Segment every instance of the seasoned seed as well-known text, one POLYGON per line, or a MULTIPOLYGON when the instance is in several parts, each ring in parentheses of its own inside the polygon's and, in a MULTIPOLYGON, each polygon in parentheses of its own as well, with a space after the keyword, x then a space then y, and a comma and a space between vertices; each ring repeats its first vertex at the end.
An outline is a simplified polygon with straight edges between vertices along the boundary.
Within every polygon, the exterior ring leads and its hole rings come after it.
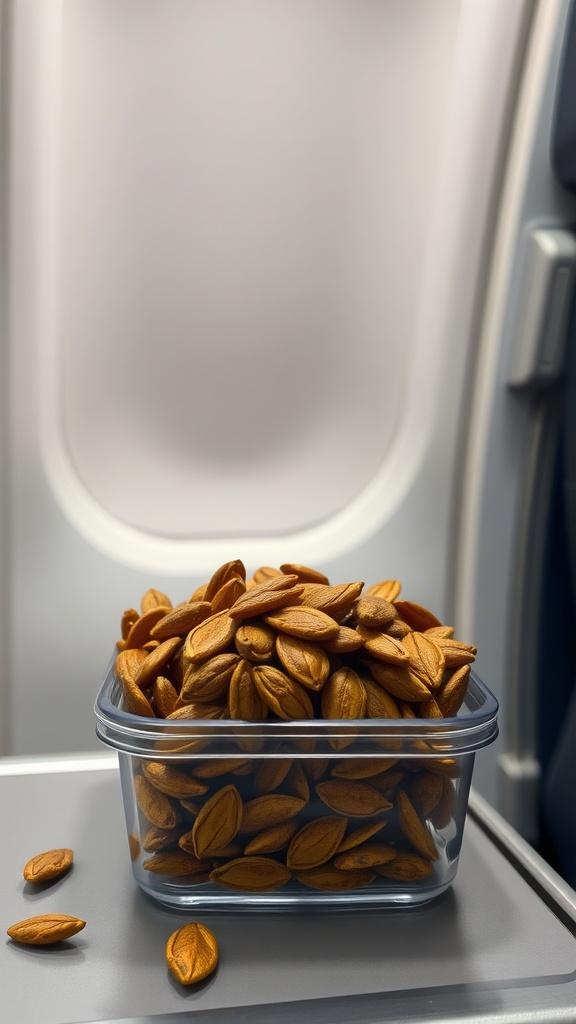
POLYGON ((243 891, 262 892, 274 890, 284 885, 291 878, 291 873, 287 867, 280 862, 264 856, 246 856, 231 861, 213 870, 210 876, 210 880, 235 891, 243 891))
POLYGON ((198 814, 192 830, 192 835, 195 851, 198 858, 210 857, 214 852, 228 845, 234 838, 238 832, 242 823, 243 811, 242 800, 238 791, 232 783, 217 791, 203 806, 198 814))
POLYGON ((29 945, 49 945, 65 940, 76 934, 85 927, 86 922, 70 915, 56 914, 44 914, 23 920, 9 927, 6 933, 15 941, 29 945))
POLYGON ((217 967, 219 955, 218 944, 213 932, 204 925, 196 922, 192 922, 176 930, 168 940, 166 947, 166 959, 168 967, 173 976, 183 985, 192 985, 202 980, 211 974, 217 967))
POLYGON ((73 862, 73 850, 66 848, 56 848, 36 855, 27 862, 23 870, 23 876, 28 882, 41 883, 59 878, 69 870, 73 862))
POLYGON ((328 864, 310 869, 296 872, 295 877, 300 883, 308 887, 328 891, 345 891, 367 886, 374 880, 375 876, 374 872, 369 870, 342 871, 328 864))
POLYGON ((146 778, 156 789, 170 797, 179 799, 200 796, 206 793, 208 788, 206 784, 178 769, 160 762, 144 762, 142 768, 143 773, 146 778))
POLYGON ((255 798, 245 803, 240 832, 245 833, 255 833, 272 826, 283 823, 292 818, 305 806, 305 801, 299 798, 282 794, 268 794, 255 798))
POLYGON ((326 816, 307 822, 295 835, 291 841, 287 852, 286 863, 288 868, 297 871, 313 868, 325 863, 334 855, 342 840, 346 830, 347 822, 345 818, 326 816))
POLYGON ((392 805, 386 798, 373 787, 365 783, 353 781, 333 780, 319 782, 316 787, 317 794, 326 805, 337 812, 352 817, 369 817, 390 810, 392 805))
POLYGON ((363 843, 350 850, 337 854, 334 858, 334 867, 344 871, 371 868, 385 864, 395 859, 398 851, 393 847, 380 844, 363 843))

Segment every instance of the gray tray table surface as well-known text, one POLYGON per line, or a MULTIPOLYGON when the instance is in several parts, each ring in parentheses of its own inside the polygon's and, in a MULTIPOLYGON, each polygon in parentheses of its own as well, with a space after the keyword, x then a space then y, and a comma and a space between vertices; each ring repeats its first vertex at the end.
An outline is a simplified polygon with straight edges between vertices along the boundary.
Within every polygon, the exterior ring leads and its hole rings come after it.
POLYGON ((230 1024, 297 1021, 330 1024, 410 1020, 527 1022, 576 1021, 576 896, 524 848, 524 866, 514 858, 515 834, 502 825, 505 843, 481 826, 481 814, 468 814, 457 876, 450 890, 426 906, 410 909, 270 911, 173 911, 162 908, 139 890, 132 877, 116 758, 107 754, 63 759, 0 762, 0 806, 3 836, 0 851, 0 902, 5 940, 0 946, 0 1024, 72 1024, 101 1021, 192 1021, 196 1024, 230 1024), (168 935, 188 920, 201 920, 213 928, 220 946, 218 971, 197 987, 185 988, 171 978, 163 955, 168 935), (47 912, 74 914, 88 922, 84 931, 56 947, 32 948, 13 943, 4 932, 11 923, 47 912), (73 848, 76 860, 68 876, 39 888, 24 881, 21 868, 33 854, 61 845, 73 848))

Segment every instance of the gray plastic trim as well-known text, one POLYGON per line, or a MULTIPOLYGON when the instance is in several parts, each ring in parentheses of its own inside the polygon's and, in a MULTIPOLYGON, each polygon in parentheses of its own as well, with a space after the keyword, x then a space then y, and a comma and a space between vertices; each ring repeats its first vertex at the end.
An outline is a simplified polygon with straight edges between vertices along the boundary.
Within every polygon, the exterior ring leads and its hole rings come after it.
POLYGON ((570 230, 550 229, 534 229, 527 238, 524 262, 524 270, 512 353, 508 385, 515 387, 547 383, 556 379, 563 368, 567 325, 576 270, 576 237, 570 230))
POLYGON ((525 451, 522 482, 517 505, 517 525, 512 553, 509 607, 509 634, 506 670, 507 718, 502 732, 504 749, 497 758, 500 808, 507 819, 529 841, 536 842, 539 834, 539 803, 540 767, 537 757, 537 678, 540 602, 554 468, 559 434, 561 406, 556 386, 535 393, 527 392, 522 398, 531 408, 531 417, 526 426, 525 451))

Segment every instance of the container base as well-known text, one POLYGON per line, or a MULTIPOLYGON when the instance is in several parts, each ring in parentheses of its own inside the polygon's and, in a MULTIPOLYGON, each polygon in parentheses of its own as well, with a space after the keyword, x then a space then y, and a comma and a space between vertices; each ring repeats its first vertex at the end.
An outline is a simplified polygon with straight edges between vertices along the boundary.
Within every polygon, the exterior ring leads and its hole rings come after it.
POLYGON ((452 883, 452 878, 443 884, 416 889, 408 894, 405 890, 361 893, 357 891, 347 893, 318 891, 278 892, 257 894, 224 892, 208 887, 194 887, 194 891, 183 891, 182 886, 174 887, 174 892, 170 892, 168 885, 164 885, 161 892, 139 880, 136 885, 153 901, 171 910, 188 912, 192 909, 208 912, 212 911, 255 912, 302 912, 332 909, 340 911, 349 910, 387 909, 417 907, 433 901, 450 888, 452 883))

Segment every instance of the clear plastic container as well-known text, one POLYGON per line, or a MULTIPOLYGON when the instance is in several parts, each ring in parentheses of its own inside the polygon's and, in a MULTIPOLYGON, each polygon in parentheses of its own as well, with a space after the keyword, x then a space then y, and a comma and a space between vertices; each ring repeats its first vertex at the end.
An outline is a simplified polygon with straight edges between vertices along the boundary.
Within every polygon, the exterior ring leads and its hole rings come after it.
POLYGON ((140 717, 126 712, 121 708, 121 689, 111 665, 96 701, 97 734, 104 743, 118 751, 130 857, 137 885, 163 905, 176 908, 277 910, 282 908, 325 907, 413 906, 432 900, 449 887, 457 872, 475 753, 497 737, 497 700, 473 672, 458 716, 444 719, 365 719, 347 722, 318 720, 253 723, 227 720, 170 720, 140 717))

